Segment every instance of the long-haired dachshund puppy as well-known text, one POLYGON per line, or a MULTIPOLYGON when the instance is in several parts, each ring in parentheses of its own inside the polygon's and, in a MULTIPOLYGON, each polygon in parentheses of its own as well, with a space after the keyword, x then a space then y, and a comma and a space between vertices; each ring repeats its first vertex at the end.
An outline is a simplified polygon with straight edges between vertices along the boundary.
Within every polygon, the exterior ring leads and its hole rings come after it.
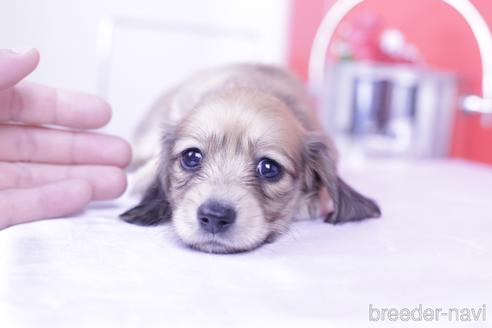
POLYGON ((287 71, 275 67, 262 65, 234 65, 199 74, 163 95, 138 129, 134 145, 135 155, 133 167, 137 169, 137 189, 146 189, 140 204, 121 215, 127 222, 145 225, 152 225, 170 221, 179 237, 185 244, 200 250, 217 253, 229 253, 250 250, 270 241, 287 230, 294 219, 323 217, 330 224, 380 216, 380 210, 375 202, 354 190, 337 175, 337 155, 331 140, 324 134, 318 124, 306 92, 301 82, 287 71))

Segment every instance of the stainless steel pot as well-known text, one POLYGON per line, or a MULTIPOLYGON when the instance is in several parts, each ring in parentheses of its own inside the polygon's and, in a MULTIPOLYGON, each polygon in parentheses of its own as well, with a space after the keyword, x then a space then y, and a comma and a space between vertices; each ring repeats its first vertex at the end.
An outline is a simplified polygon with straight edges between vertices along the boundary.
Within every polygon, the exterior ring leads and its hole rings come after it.
POLYGON ((331 66, 326 74, 325 83, 321 91, 321 115, 325 128, 336 137, 341 147, 349 147, 357 144, 365 153, 373 155, 394 156, 440 157, 448 154, 454 113, 457 103, 456 79, 452 74, 428 70, 406 65, 390 65, 355 62, 347 62, 331 66))

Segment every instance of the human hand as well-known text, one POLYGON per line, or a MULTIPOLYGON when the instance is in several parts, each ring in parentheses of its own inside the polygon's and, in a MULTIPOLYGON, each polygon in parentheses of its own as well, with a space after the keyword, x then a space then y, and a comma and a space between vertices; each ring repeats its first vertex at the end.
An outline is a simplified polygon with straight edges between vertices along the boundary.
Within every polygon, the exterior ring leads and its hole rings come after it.
POLYGON ((105 101, 95 96, 60 90, 29 82, 19 82, 37 67, 39 60, 39 53, 34 49, 22 54, 0 49, 0 229, 16 224, 47 218, 65 216, 81 210, 92 200, 102 200, 115 198, 122 194, 126 188, 126 176, 122 168, 128 165, 131 157, 130 147, 126 141, 118 137, 85 131, 104 126, 110 120, 111 109, 105 101))

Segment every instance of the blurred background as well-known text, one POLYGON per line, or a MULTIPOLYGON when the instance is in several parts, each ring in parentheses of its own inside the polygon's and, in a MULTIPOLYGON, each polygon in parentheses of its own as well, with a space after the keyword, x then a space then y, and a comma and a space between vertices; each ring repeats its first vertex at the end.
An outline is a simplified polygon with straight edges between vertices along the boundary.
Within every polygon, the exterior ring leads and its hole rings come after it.
POLYGON ((41 53, 41 64, 29 79, 61 88, 79 90, 101 95, 113 105, 113 121, 104 130, 129 138, 140 119, 162 91, 198 70, 227 63, 248 61, 277 64, 292 68, 309 86, 325 127, 335 136, 340 147, 350 160, 367 156, 432 158, 456 157, 492 164, 492 45, 490 33, 492 22, 492 2, 488 0, 309 0, 236 0, 187 0, 181 1, 157 0, 125 1, 107 0, 65 1, 3 0, 0 9, 0 43, 2 47, 15 48, 37 47, 41 53))

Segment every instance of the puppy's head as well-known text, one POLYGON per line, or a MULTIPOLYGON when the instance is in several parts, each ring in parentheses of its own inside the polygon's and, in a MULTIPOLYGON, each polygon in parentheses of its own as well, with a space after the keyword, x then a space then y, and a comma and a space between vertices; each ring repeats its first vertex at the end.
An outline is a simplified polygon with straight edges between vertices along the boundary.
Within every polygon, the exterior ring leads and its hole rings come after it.
POLYGON ((131 223, 152 224, 170 219, 178 235, 185 243, 195 248, 209 252, 226 253, 251 250, 285 231, 294 217, 306 209, 315 216, 320 189, 327 188, 332 204, 328 220, 332 222, 355 220, 380 214, 375 203, 357 193, 337 177, 331 148, 326 140, 305 130, 284 103, 268 94, 249 90, 237 90, 211 96, 204 101, 165 136, 162 158, 159 174, 139 205, 121 215, 131 223))

